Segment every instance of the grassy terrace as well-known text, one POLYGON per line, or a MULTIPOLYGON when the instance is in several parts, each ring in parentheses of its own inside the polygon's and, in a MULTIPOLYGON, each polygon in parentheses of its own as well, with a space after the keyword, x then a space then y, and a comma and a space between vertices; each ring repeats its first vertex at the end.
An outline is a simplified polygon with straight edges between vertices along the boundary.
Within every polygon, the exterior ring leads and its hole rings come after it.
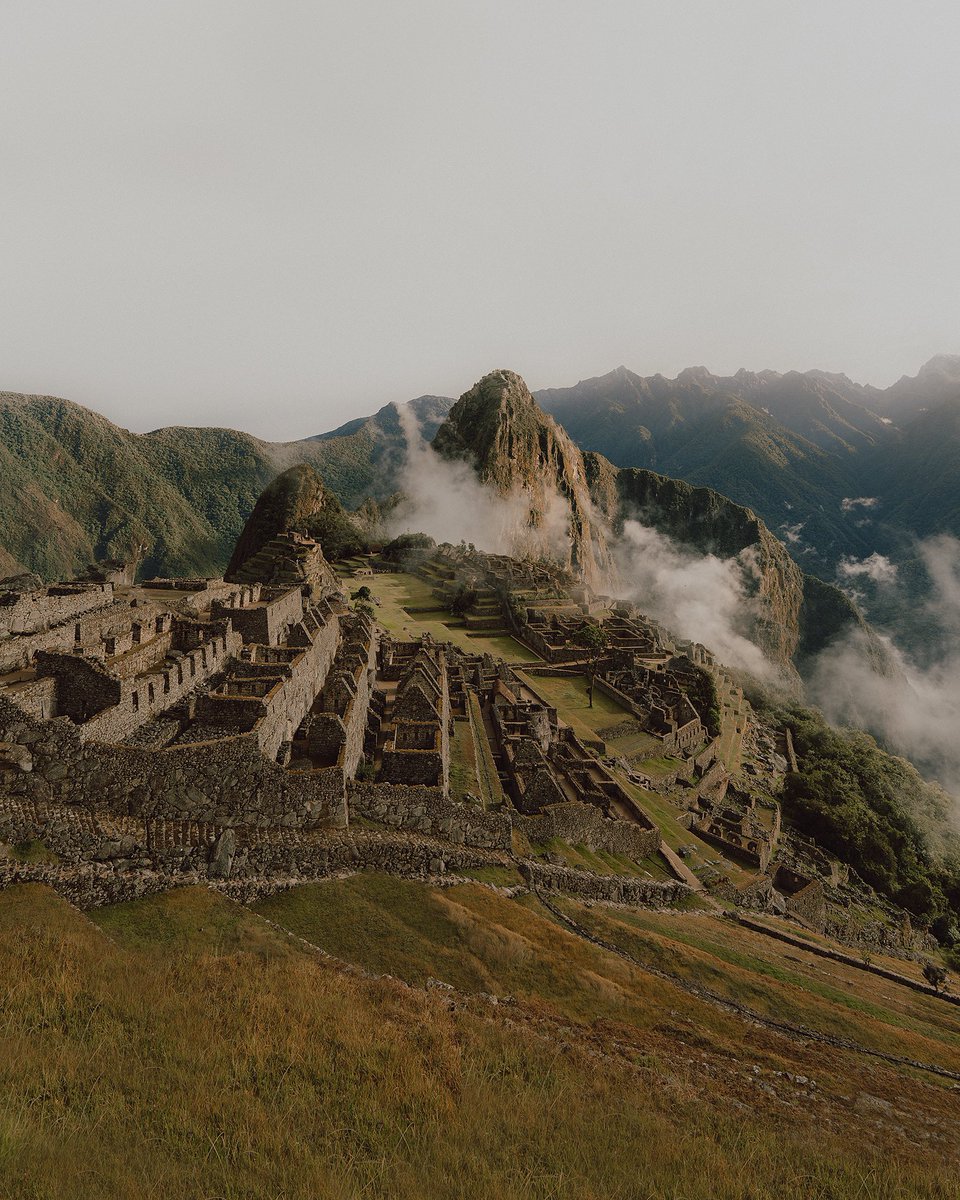
POLYGON ((706 913, 681 915, 589 909, 564 900, 560 904, 581 924, 613 944, 619 945, 640 961, 676 973, 777 1019, 796 1022, 858 1041, 873 1048, 960 1069, 960 1010, 853 967, 839 964, 740 927, 734 923, 706 913))
POLYGON ((475 744, 469 722, 457 720, 454 724, 453 736, 450 741, 450 798, 461 801, 468 792, 479 798, 481 791, 477 771, 475 744))
POLYGON ((717 674, 716 679, 718 696, 721 706, 721 732, 719 750, 719 757, 730 773, 736 773, 740 767, 744 726, 746 717, 747 703, 744 699, 736 694, 734 689, 724 676, 717 674))
POLYGON ((596 689, 592 709, 588 705, 586 677, 581 675, 557 677, 545 676, 532 676, 520 671, 520 678, 557 709, 560 719, 568 724, 581 739, 590 742, 597 742, 600 730, 630 718, 630 714, 617 703, 596 689))
POLYGON ((350 574, 344 574, 345 583, 352 586, 368 585, 377 602, 377 619, 391 633, 400 638, 413 639, 427 632, 439 641, 449 641, 468 652, 476 654, 489 653, 510 663, 537 661, 537 655, 511 637, 468 634, 464 623, 453 616, 441 606, 428 583, 416 576, 405 573, 377 574, 371 579, 354 580, 350 574))
MULTIPOLYGON (((586 678, 582 676, 566 677, 531 676, 521 671, 520 675, 530 686, 556 707, 560 718, 568 724, 586 741, 597 740, 602 730, 630 717, 630 713, 609 697, 596 691, 592 710, 588 705, 586 678)), ((660 794, 632 784, 624 773, 613 767, 612 772, 624 788, 658 826, 667 845, 675 851, 683 846, 693 848, 687 863, 694 872, 710 866, 726 875, 737 885, 752 877, 742 867, 725 859, 720 852, 680 825, 676 807, 660 794)), ((679 764, 678 760, 660 755, 633 760, 637 768, 652 777, 671 775, 679 764)), ((572 865, 599 867, 594 863, 584 863, 579 852, 570 848, 548 847, 562 853, 572 865)), ((630 757, 617 738, 605 738, 608 754, 630 757)), ((645 871, 657 877, 656 864, 643 864, 645 871)), ((622 740, 630 744, 637 735, 628 735, 622 740)), ((654 739, 650 739, 656 748, 661 744, 654 739)))
MULTIPOLYGON (((245 908, 197 887, 92 913, 110 937, 40 886, 13 887, 0 894, 0 975, 5 981, 0 1037, 2 1195, 13 1200, 175 1197, 438 1200, 781 1200, 786 1195, 821 1200, 946 1200, 957 1195, 959 1097, 940 1082, 856 1054, 791 1040, 722 1011, 569 932, 533 899, 511 900, 475 883, 444 890, 372 875, 300 887, 245 908), (283 933, 284 928, 364 968, 393 978, 348 974, 283 933), (408 987, 442 979, 462 991, 408 987)), ((697 915, 630 914, 571 906, 579 923, 602 922, 604 936, 679 975, 694 975, 761 1008, 929 1062, 960 1063, 956 1009, 885 983, 817 974, 833 964, 796 962, 794 948, 726 942, 740 932, 697 915)))
POLYGON ((580 844, 570 844, 558 838, 554 838, 544 843, 530 846, 535 857, 543 857, 548 853, 558 854, 570 866, 604 875, 617 874, 665 881, 675 878, 660 854, 638 861, 580 844))

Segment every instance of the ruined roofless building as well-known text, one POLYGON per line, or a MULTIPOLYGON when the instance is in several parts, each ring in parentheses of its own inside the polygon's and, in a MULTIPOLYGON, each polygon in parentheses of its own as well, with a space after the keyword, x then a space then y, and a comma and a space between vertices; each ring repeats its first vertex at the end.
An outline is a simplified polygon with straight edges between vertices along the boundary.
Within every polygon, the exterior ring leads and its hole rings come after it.
MULTIPOLYGON (((341 644, 342 606, 337 581, 317 542, 296 532, 264 530, 261 521, 252 555, 237 565, 234 580, 156 580, 134 586, 120 564, 109 564, 80 580, 44 587, 29 579, 0 592, 0 740, 14 748, 4 759, 18 768, 7 784, 15 793, 145 817, 239 824, 345 824, 346 782, 356 768, 366 720, 369 689, 364 678, 350 720, 349 752, 306 770, 286 771, 297 732, 316 704, 341 644)), ((368 658, 373 658, 372 631, 367 630, 368 658)))

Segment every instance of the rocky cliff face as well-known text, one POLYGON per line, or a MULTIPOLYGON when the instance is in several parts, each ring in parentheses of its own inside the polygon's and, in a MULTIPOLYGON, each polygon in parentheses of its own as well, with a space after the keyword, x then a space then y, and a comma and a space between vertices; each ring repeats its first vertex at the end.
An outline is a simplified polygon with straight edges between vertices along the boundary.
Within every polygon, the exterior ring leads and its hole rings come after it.
POLYGON ((433 448, 444 457, 469 461, 482 481, 492 484, 503 497, 523 496, 528 503, 530 527, 541 530, 543 553, 559 558, 596 590, 616 593, 629 588, 630 580, 619 577, 615 550, 626 521, 634 520, 701 554, 736 560, 741 568, 745 604, 744 625, 749 637, 787 677, 845 631, 868 629, 855 607, 839 590, 803 574, 786 549, 754 512, 707 488, 701 488, 642 469, 619 469, 598 453, 581 454, 562 428, 539 408, 520 377, 506 370, 486 376, 457 402, 434 439, 433 448))
POLYGON ((600 590, 609 582, 612 565, 603 522, 597 520, 586 479, 583 457, 566 433, 540 409, 520 376, 504 369, 487 375, 457 401, 431 443, 441 457, 469 462, 482 482, 492 486, 506 499, 519 500, 517 542, 524 548, 559 560, 578 576, 600 590))
POLYGON ((706 488, 695 488, 686 483, 643 470, 619 470, 616 479, 616 509, 611 515, 615 531, 621 529, 625 520, 634 519, 703 554, 712 554, 723 560, 737 559, 740 564, 744 595, 751 600, 749 617, 744 619, 750 640, 760 647, 770 661, 783 668, 793 662, 800 640, 800 625, 803 602, 803 575, 782 544, 753 512, 706 488))

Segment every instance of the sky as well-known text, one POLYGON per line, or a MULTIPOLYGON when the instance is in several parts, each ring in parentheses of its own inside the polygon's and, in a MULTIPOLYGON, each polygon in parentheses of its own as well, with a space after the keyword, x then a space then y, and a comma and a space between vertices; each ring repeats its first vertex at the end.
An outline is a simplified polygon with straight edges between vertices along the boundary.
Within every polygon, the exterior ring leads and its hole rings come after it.
POLYGON ((960 9, 954 0, 723 0, 349 0, 84 0, 0 4, 0 389, 64 395, 140 432, 168 424, 224 424, 275 439, 306 436, 422 393, 459 395, 488 370, 508 366, 535 388, 568 385, 623 364, 644 375, 703 364, 715 371, 822 368, 884 386, 938 353, 960 352, 960 88, 955 81, 960 9))

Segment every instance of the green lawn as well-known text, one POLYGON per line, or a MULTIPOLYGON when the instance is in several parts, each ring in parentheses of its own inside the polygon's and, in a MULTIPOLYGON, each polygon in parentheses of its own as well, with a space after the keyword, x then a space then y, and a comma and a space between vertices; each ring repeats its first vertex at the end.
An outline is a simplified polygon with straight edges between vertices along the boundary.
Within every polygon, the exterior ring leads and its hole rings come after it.
POLYGON ((464 624, 445 610, 427 582, 414 575, 404 573, 378 574, 374 578, 357 581, 370 587, 374 597, 379 602, 376 606, 376 618, 390 634, 405 639, 414 639, 427 632, 438 641, 449 641, 467 652, 477 654, 489 653, 510 663, 530 662, 539 659, 535 653, 509 636, 469 635, 464 624))
POLYGON ((450 795, 453 800, 462 800, 468 792, 479 798, 483 794, 479 783, 476 767, 476 750, 470 722, 458 720, 454 724, 453 736, 450 741, 450 795))

